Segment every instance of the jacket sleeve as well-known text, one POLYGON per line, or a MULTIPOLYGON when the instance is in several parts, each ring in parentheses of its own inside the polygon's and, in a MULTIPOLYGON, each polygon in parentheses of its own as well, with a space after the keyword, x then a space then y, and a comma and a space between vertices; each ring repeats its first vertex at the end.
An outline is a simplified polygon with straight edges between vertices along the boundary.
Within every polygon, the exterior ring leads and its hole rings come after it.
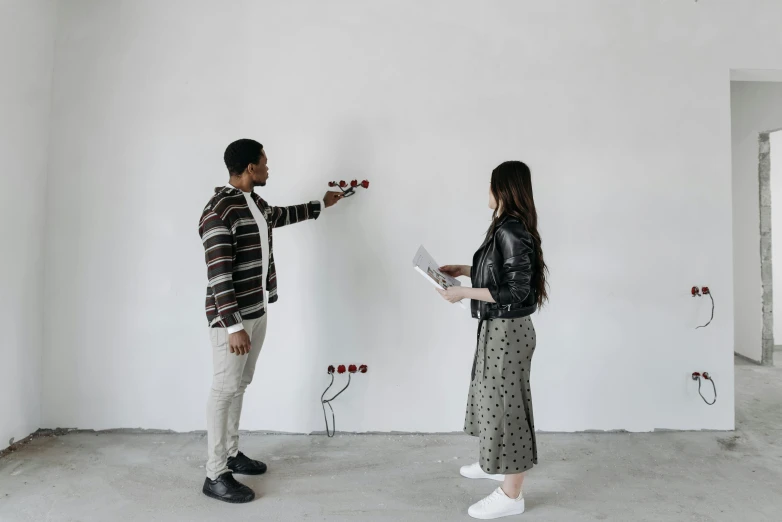
POLYGON ((314 201, 304 204, 285 207, 270 207, 270 214, 268 218, 270 224, 272 228, 279 228, 284 226, 301 222, 310 219, 317 219, 321 212, 321 201, 314 201))
POLYGON ((219 216, 213 211, 208 211, 203 214, 199 227, 199 233, 202 239, 207 267, 209 283, 215 297, 218 316, 218 324, 226 329, 242 323, 242 317, 239 310, 233 283, 233 238, 230 230, 219 216))
POLYGON ((520 223, 508 223, 497 230, 495 238, 497 247, 504 261, 502 266, 488 266, 490 273, 487 286, 496 303, 502 307, 521 303, 526 300, 530 293, 533 268, 534 243, 531 236, 520 223))

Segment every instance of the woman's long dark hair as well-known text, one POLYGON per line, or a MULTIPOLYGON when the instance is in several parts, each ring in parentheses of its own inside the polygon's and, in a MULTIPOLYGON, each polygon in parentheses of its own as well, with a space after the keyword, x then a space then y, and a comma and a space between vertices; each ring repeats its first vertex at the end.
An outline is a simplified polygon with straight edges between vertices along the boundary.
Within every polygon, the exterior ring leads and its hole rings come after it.
POLYGON ((491 225, 487 233, 487 239, 493 234, 500 219, 504 216, 512 216, 520 221, 533 238, 536 258, 532 282, 532 287, 535 292, 538 307, 542 307, 548 299, 547 286, 547 280, 548 268, 544 261, 540 236, 538 230, 538 219, 533 194, 530 168, 521 161, 510 161, 501 164, 492 172, 491 183, 491 190, 497 202, 497 208, 494 212, 491 225))

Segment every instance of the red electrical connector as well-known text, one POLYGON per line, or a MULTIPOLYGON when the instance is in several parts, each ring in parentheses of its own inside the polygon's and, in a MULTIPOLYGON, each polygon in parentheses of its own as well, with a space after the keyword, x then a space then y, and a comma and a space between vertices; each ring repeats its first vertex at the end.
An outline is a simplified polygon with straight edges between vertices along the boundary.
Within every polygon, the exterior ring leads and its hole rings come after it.
POLYGON ((357 180, 353 180, 349 183, 343 180, 338 182, 334 181, 327 182, 329 187, 338 187, 342 192, 344 197, 348 197, 352 196, 356 194, 356 189, 361 188, 368 189, 370 184, 368 180, 365 180, 361 182, 357 180))

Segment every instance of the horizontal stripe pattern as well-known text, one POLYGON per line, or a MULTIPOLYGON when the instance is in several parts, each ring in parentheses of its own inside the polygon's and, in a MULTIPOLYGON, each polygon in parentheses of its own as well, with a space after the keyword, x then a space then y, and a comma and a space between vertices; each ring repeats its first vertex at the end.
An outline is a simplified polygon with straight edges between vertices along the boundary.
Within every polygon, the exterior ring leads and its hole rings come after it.
MULTIPOLYGON (((238 324, 244 319, 258 318, 264 315, 262 269, 263 263, 259 229, 243 194, 240 190, 227 187, 219 187, 204 209, 199 225, 199 232, 204 248, 208 281, 206 296, 206 314, 209 324, 216 327, 228 327, 238 324)), ((276 270, 274 260, 272 230, 310 219, 317 219, 322 211, 319 201, 286 207, 272 207, 253 191, 252 197, 267 221, 269 241, 269 265, 266 287, 269 292, 269 302, 275 302, 278 298, 276 270)))

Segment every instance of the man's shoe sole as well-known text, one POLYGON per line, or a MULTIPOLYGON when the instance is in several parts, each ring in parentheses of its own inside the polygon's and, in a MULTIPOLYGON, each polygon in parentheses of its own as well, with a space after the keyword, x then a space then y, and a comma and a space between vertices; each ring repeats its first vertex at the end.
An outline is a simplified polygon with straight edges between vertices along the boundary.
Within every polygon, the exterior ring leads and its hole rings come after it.
POLYGON ((256 498, 254 492, 249 499, 230 499, 222 497, 208 490, 204 489, 201 491, 208 497, 228 503, 236 504, 247 503, 251 502, 256 498))
POLYGON ((254 472, 244 471, 234 470, 229 467, 229 470, 235 475, 256 476, 265 474, 268 469, 263 471, 252 471, 254 472))

